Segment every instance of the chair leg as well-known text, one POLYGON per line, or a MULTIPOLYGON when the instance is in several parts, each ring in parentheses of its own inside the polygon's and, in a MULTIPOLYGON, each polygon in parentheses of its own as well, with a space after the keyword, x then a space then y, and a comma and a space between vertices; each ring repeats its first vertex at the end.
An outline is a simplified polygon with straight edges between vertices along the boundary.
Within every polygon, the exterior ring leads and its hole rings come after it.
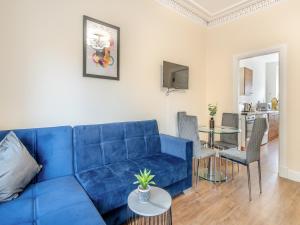
POLYGON ((195 183, 197 186, 197 163, 198 159, 196 158, 194 158, 194 174, 193 174, 195 179, 195 183))
POLYGON ((251 188, 251 183, 250 170, 249 163, 247 166, 248 181, 249 196, 249 201, 252 201, 251 188))
POLYGON ((197 159, 196 175, 196 188, 197 190, 199 179, 199 169, 200 159, 197 159))
POLYGON ((260 194, 262 194, 262 188, 261 173, 261 164, 259 159, 258 162, 258 166, 259 180, 260 194))
POLYGON ((196 176, 197 164, 197 159, 195 158, 193 158, 193 172, 194 184, 196 185, 197 180, 196 176))
POLYGON ((221 176, 222 178, 221 174, 221 170, 222 168, 221 169, 222 165, 222 159, 220 155, 219 157, 219 181, 221 184, 221 176))
POLYGON ((227 181, 227 159, 225 159, 225 178, 227 181))
POLYGON ((216 156, 214 156, 214 183, 216 184, 217 179, 216 166, 217 168, 216 161, 216 156))
POLYGON ((234 162, 232 160, 232 181, 234 178, 234 162))
POLYGON ((197 159, 193 158, 193 175, 196 176, 196 160, 197 159))

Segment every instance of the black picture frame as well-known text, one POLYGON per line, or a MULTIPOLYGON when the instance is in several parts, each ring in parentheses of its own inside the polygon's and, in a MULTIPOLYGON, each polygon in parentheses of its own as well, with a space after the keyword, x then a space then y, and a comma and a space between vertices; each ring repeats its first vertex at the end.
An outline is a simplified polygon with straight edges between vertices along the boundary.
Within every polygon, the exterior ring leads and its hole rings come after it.
POLYGON ((120 28, 116 26, 110 24, 84 15, 83 18, 83 77, 87 77, 98 78, 114 80, 120 80, 120 28), (87 70, 87 22, 90 21, 101 25, 115 30, 117 33, 117 45, 116 43, 117 49, 117 57, 116 67, 117 71, 116 72, 116 76, 108 76, 104 74, 96 74, 88 73, 87 70))

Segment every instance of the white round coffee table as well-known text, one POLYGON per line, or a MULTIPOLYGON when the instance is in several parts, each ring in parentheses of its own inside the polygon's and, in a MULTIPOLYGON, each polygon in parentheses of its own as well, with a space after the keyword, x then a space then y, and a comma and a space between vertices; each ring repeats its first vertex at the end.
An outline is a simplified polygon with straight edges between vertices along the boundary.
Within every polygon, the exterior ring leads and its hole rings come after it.
POLYGON ((167 225, 172 225, 172 213, 171 208, 172 198, 168 192, 160 188, 151 186, 150 194, 150 198, 148 202, 143 203, 138 200, 138 192, 139 191, 135 190, 130 193, 128 197, 128 225, 138 225, 143 224, 151 225, 153 224, 158 225, 162 224, 167 225))

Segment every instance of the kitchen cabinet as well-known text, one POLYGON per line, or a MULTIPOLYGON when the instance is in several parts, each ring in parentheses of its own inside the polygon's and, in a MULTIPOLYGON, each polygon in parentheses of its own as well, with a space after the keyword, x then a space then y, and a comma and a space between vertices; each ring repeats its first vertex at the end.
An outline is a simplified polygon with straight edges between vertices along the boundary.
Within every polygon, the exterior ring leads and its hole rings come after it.
POLYGON ((279 113, 277 112, 273 112, 268 114, 269 120, 269 133, 268 138, 269 136, 269 141, 271 141, 279 137, 279 113))
POLYGON ((253 92, 253 70, 250 69, 246 67, 242 67, 241 69, 240 67, 240 95, 250 96, 253 92))

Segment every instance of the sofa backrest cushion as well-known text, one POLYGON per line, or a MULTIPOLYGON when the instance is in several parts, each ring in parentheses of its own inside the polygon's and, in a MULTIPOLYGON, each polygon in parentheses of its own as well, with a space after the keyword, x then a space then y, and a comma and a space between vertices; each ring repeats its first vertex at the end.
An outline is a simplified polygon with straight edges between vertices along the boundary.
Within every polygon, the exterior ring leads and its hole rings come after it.
POLYGON ((75 172, 79 172, 101 167, 108 164, 129 159, 140 158, 159 153, 161 153, 160 140, 157 123, 154 119, 149 121, 132 122, 91 125, 76 126, 73 130, 74 142, 74 148, 75 172))
MULTIPOLYGON (((37 162, 39 164, 43 166, 41 170, 37 176, 34 180, 34 182, 38 182, 58 177, 65 176, 73 174, 72 139, 72 128, 68 126, 62 127, 45 128, 29 129, 25 129, 13 130, 17 136, 25 146, 30 153, 37 162)), ((9 131, 0 131, 0 141, 4 138, 9 131)))

